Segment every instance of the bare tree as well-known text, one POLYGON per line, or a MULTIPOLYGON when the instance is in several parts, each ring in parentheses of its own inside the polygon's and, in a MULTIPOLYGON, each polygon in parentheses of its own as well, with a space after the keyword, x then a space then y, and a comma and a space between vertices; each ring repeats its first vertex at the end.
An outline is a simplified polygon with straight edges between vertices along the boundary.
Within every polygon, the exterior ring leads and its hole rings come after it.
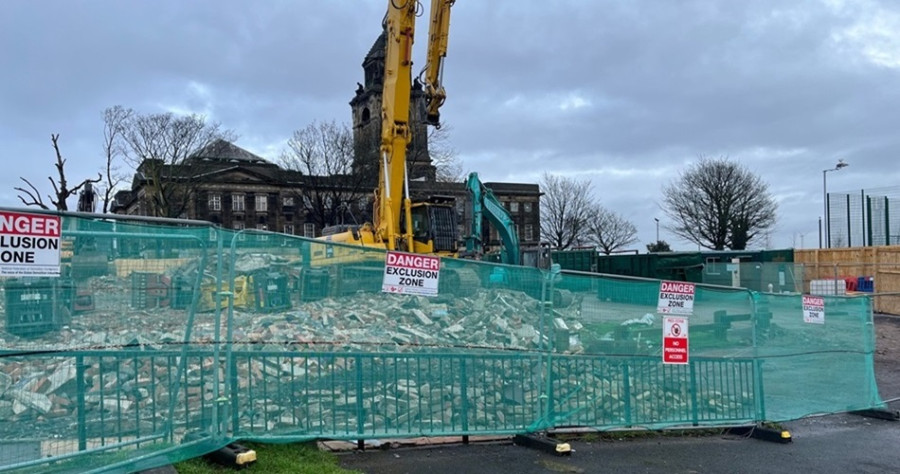
POLYGON ((104 182, 102 188, 102 213, 108 213, 111 202, 118 186, 124 178, 119 172, 117 161, 123 154, 124 150, 123 135, 125 131, 125 125, 134 113, 133 109, 127 109, 118 105, 104 110, 103 150, 105 161, 105 165, 102 173, 104 182))
POLYGON ((600 205, 595 205, 592 210, 588 222, 588 237, 591 242, 595 244, 604 254, 608 255, 617 250, 621 249, 627 245, 637 241, 637 230, 633 223, 624 218, 623 216, 600 205))
MULTIPOLYGON (((48 178, 54 190, 54 195, 47 195, 54 209, 63 211, 68 210, 67 200, 74 195, 88 183, 98 183, 101 179, 100 175, 96 180, 86 179, 76 186, 72 188, 68 188, 68 181, 65 172, 65 167, 66 161, 62 156, 59 146, 59 134, 51 134, 51 140, 56 156, 55 169, 56 167, 58 177, 56 181, 51 177, 48 178)), ((21 180, 27 184, 29 189, 21 187, 15 187, 14 189, 20 192, 18 196, 21 201, 27 206, 36 206, 46 210, 51 208, 43 201, 40 191, 26 178, 20 177, 21 180)))
POLYGON ((449 133, 451 129, 446 123, 440 128, 433 127, 429 129, 428 138, 428 143, 429 153, 436 172, 435 180, 438 182, 464 182, 468 174, 463 171, 462 165, 458 158, 457 152, 453 149, 449 139, 449 133))
POLYGON ((549 243, 551 247, 560 250, 567 249, 574 245, 580 245, 588 241, 589 220, 593 204, 589 196, 591 184, 589 180, 577 180, 573 178, 560 177, 546 173, 542 177, 540 185, 541 190, 544 194, 541 200, 541 240, 549 243))
POLYGON ((120 121, 123 157, 137 170, 136 178, 142 180, 147 194, 143 197, 148 215, 162 217, 182 217, 186 215, 196 197, 196 191, 203 174, 209 167, 201 160, 190 160, 191 155, 218 140, 234 141, 234 133, 222 129, 220 124, 207 122, 204 116, 195 114, 180 116, 169 113, 143 115, 128 112, 120 121))
POLYGON ((722 250, 726 248, 742 251, 757 236, 775 225, 777 205, 768 191, 768 186, 758 177, 739 164, 729 161, 726 157, 712 159, 701 156, 699 161, 681 174, 680 178, 665 186, 663 192, 665 209, 672 215, 675 225, 669 228, 675 234, 687 240, 709 249, 722 250))
POLYGON ((354 145, 352 133, 346 125, 333 122, 315 122, 302 129, 295 131, 280 159, 281 164, 284 168, 298 172, 301 176, 301 181, 295 188, 295 194, 299 201, 298 205, 306 212, 306 220, 315 224, 320 228, 331 225, 359 222, 365 218, 365 206, 361 204, 372 191, 373 177, 362 170, 353 170, 354 145))

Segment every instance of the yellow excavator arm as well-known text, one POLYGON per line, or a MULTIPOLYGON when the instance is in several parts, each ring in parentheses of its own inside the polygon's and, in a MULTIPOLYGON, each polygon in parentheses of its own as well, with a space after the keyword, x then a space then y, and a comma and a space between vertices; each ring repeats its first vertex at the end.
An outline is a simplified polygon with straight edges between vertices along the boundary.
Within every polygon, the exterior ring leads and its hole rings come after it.
POLYGON ((450 13, 451 8, 456 0, 432 0, 429 33, 429 39, 425 71, 423 79, 427 101, 426 108, 426 119, 428 124, 440 128, 440 115, 439 110, 446 98, 446 92, 443 86, 443 61, 447 54, 450 13))
MULTIPOLYGON (((380 151, 381 158, 378 188, 375 199, 375 240, 384 242, 387 249, 396 250, 398 239, 402 234, 407 245, 406 251, 413 251, 413 235, 410 200, 408 190, 406 157, 407 147, 411 140, 410 117, 410 95, 412 83, 412 53, 418 4, 417 0, 389 0, 387 14, 385 18, 386 42, 384 79, 382 99, 382 131, 380 151), (401 212, 404 218, 405 228, 400 228, 401 212)), ((431 19, 426 67, 424 77, 427 106, 427 120, 429 124, 438 126, 439 110, 445 98, 445 92, 441 82, 443 60, 446 55, 447 47, 450 8, 456 0, 432 0, 431 19)))

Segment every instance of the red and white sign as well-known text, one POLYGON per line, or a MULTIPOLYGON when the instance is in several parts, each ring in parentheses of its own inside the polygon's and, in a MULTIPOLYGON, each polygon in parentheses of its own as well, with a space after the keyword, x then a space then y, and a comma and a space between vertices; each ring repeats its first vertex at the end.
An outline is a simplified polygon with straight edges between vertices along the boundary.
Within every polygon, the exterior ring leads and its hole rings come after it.
POLYGON ((663 360, 664 364, 688 364, 689 358, 688 319, 683 317, 676 317, 668 316, 663 318, 663 360))
POLYGON ((386 255, 384 275, 382 288, 384 292, 430 296, 438 295, 438 287, 440 264, 440 258, 435 256, 413 254, 393 251, 388 251, 386 255))
POLYGON ((60 276, 60 250, 61 222, 60 217, 48 215, 0 211, 0 276, 60 276))
POLYGON ((657 312, 663 314, 668 314, 691 315, 693 312, 693 307, 695 292, 695 285, 692 283, 669 281, 661 281, 660 286, 657 312))
POLYGON ((819 296, 803 295, 802 298, 803 314, 804 322, 808 323, 821 324, 825 324, 825 309, 824 298, 819 296))

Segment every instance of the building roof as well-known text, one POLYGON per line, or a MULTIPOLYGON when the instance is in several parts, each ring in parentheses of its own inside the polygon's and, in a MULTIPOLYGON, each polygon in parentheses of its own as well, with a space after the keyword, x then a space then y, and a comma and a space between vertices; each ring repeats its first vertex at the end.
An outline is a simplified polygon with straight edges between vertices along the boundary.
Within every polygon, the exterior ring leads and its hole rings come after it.
POLYGON ((375 41, 373 45, 370 49, 364 60, 364 65, 368 62, 372 60, 377 60, 383 62, 385 58, 386 54, 386 31, 382 31, 382 32, 375 41))
POLYGON ((199 160, 238 163, 269 164, 273 164, 263 158, 235 145, 232 143, 222 139, 218 139, 192 154, 188 159, 191 160, 199 160))

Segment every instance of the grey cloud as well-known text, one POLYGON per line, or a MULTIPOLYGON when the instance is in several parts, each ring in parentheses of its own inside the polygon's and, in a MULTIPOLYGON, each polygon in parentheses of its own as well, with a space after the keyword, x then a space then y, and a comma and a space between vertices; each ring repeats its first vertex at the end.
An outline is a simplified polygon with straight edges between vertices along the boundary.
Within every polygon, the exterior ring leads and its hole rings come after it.
MULTIPOLYGON (((602 172, 589 176, 601 201, 634 218, 644 243, 655 237, 652 216, 658 214, 659 188, 699 154, 732 156, 759 172, 783 200, 776 246, 789 246, 793 232, 813 232, 821 209, 821 171, 842 156, 852 167, 828 179, 831 190, 893 185, 898 182, 896 124, 900 122, 899 69, 879 65, 867 58, 860 26, 873 19, 900 22, 900 6, 891 1, 815 2, 685 0, 520 2, 522 1, 457 1, 453 13, 445 82, 449 95, 442 117, 452 128, 451 141, 469 170, 478 170, 486 181, 536 178, 545 170, 573 173, 614 168, 652 171, 639 176, 602 172), (577 96, 583 106, 562 110, 561 101, 577 96)), ((12 190, 22 175, 43 183, 53 169, 49 133, 59 133, 74 174, 87 175, 100 166, 101 110, 116 103, 151 113, 169 106, 204 112, 241 135, 241 143, 270 148, 313 120, 350 121, 349 99, 362 76, 361 61, 378 34, 386 2, 333 1, 323 2, 162 1, 158 2, 0 1, 0 56, 6 70, 0 89, 0 134, 5 162, 21 157, 0 180, 0 205, 18 205, 12 190)), ((421 67, 428 21, 418 22, 416 64, 421 67)))

